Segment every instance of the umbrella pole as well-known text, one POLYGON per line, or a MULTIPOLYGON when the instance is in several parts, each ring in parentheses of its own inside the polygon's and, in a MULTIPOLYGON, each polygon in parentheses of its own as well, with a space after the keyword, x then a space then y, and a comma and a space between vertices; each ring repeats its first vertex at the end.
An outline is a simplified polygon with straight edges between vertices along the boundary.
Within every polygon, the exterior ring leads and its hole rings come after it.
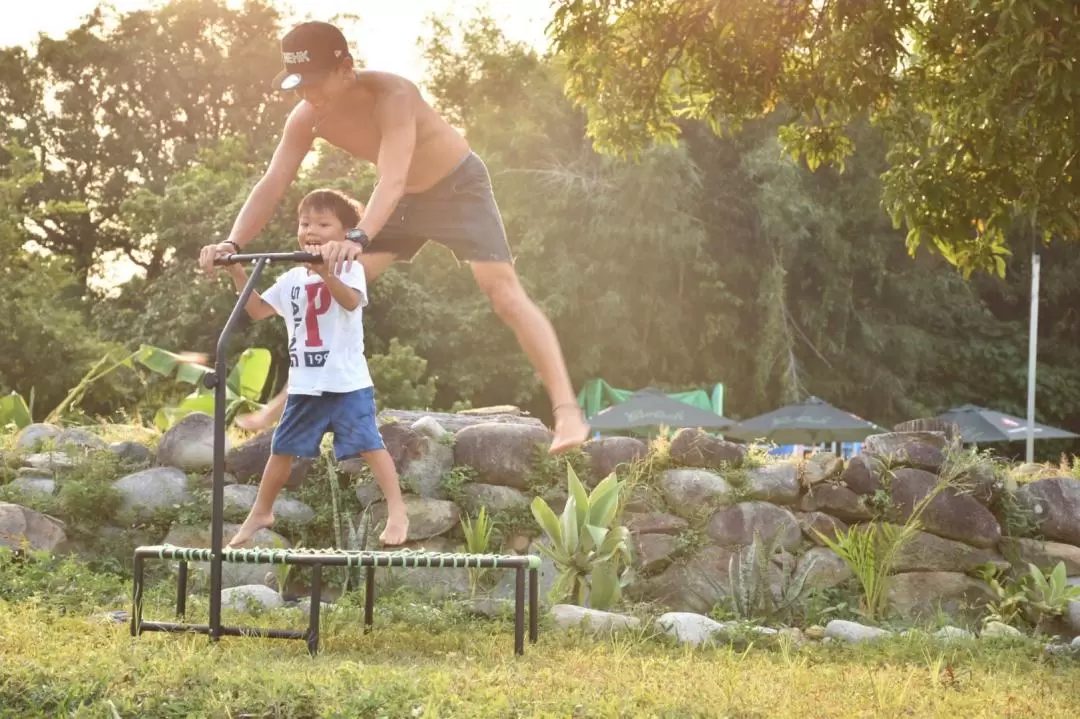
POLYGON ((1027 404, 1026 453, 1026 463, 1033 463, 1034 453, 1034 438, 1037 342, 1038 316, 1039 303, 1040 255, 1033 250, 1032 257, 1032 275, 1030 321, 1029 326, 1029 342, 1027 404))

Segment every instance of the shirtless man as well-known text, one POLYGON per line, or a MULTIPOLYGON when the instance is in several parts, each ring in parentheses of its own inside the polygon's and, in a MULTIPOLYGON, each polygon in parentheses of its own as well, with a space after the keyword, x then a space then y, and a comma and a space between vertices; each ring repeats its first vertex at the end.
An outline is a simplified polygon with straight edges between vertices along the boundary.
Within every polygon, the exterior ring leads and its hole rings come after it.
MULTIPOLYGON (((357 157, 375 163, 379 179, 358 227, 348 232, 346 241, 329 242, 318 247, 326 265, 336 274, 354 261, 362 263, 369 284, 394 261, 410 261, 429 239, 450 249, 460 261, 469 263, 479 287, 489 298, 496 313, 512 331, 541 378, 553 407, 555 424, 550 453, 559 454, 585 442, 590 430, 575 397, 557 337, 550 322, 525 292, 516 273, 486 166, 464 138, 428 105, 412 82, 391 73, 356 70, 342 32, 328 23, 306 22, 295 27, 281 40, 284 68, 273 81, 276 90, 295 93, 301 98, 286 120, 284 132, 267 170, 245 202, 226 241, 201 248, 200 266, 213 278, 215 258, 237 252, 258 235, 275 210, 317 137, 323 139, 357 157)), ((280 416, 286 396, 282 391, 248 427, 267 426, 280 416)))

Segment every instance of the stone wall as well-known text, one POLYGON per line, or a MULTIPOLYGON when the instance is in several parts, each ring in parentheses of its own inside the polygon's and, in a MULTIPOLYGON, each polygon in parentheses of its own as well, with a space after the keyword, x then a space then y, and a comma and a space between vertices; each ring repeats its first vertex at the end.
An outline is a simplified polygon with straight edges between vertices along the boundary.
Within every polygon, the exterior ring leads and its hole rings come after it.
MULTIPOLYGON (((820 539, 850 525, 871 522, 902 523, 946 472, 957 484, 935 497, 921 517, 923 529, 899 556, 889 594, 891 606, 902 618, 975 612, 994 595, 976 569, 992 563, 1025 567, 1028 561, 1047 569, 1061 560, 1075 583, 1080 583, 1080 480, 1044 468, 1041 475, 1012 487, 1000 467, 949 449, 943 433, 920 431, 896 432, 868 438, 862 454, 846 462, 828 453, 797 462, 771 462, 741 446, 690 429, 678 432, 668 446, 650 448, 637 439, 616 437, 592 441, 564 460, 544 455, 552 434, 540 423, 507 410, 451 415, 385 413, 381 430, 402 477, 410 513, 409 546, 450 551, 462 548, 461 518, 485 505, 500 527, 498 552, 531 552, 542 539, 528 508, 533 496, 543 495, 558 513, 565 499, 565 461, 572 463, 588 486, 615 470, 630 486, 622 521, 631 530, 636 578, 626 596, 670 611, 707 613, 725 599, 729 560, 758 533, 774 538, 793 565, 814 562, 807 584, 823 591, 849 581, 852 572, 820 539)), ((20 469, 14 483, 27 492, 52 492, 76 452, 107 451, 142 456, 147 466, 114 481, 126 511, 137 513, 195 501, 190 477, 208 470, 211 421, 204 415, 190 415, 163 436, 154 454, 131 442, 108 446, 89 433, 34 425, 18 437, 20 469), (41 438, 58 446, 53 452, 34 452, 41 438)), ((238 521, 254 500, 255 486, 269 452, 269 432, 228 450, 226 500, 230 520, 238 521)), ((23 535, 40 548, 61 551, 66 546, 62 523, 22 506, 0 503, 0 543, 23 535)), ((298 538, 288 534, 315 518, 316 509, 294 498, 311 478, 312 462, 297 462, 285 492, 275 507, 282 531, 260 533, 257 544, 291 546, 298 538)), ((354 479, 347 486, 377 522, 382 508, 381 494, 360 465, 346 463, 340 469, 354 479)), ((400 573, 404 579, 441 592, 468 590, 465 571, 400 573)), ((208 546, 209 527, 177 524, 164 535, 143 541, 208 546)), ((229 587, 265 581, 265 568, 229 567, 225 579, 229 587)), ((1080 634, 1080 605, 1074 603, 1069 630, 1080 634)), ((544 584, 550 586, 555 570, 545 559, 544 584)), ((510 591, 501 585, 490 589, 495 595, 510 591)))

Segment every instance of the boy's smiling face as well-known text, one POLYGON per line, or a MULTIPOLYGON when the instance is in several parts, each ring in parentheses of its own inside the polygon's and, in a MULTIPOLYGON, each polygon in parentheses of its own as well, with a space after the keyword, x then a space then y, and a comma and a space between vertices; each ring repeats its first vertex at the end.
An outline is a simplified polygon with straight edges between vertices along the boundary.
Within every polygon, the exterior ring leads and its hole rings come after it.
POLYGON ((299 213, 297 240, 301 248, 312 246, 320 246, 331 241, 343 241, 346 229, 333 211, 326 209, 308 208, 299 213))

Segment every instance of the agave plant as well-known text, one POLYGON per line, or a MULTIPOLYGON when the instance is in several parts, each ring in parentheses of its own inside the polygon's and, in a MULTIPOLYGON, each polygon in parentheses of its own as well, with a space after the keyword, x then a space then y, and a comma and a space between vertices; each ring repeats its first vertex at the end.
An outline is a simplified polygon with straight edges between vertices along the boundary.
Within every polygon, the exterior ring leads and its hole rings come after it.
POLYGON ((580 605, 601 609, 609 607, 619 600, 623 586, 629 581, 629 574, 622 571, 631 560, 628 542, 629 532, 624 526, 612 526, 616 517, 623 484, 613 472, 588 493, 569 464, 567 470, 568 499, 561 515, 557 516, 543 498, 535 497, 531 505, 531 511, 551 545, 537 544, 538 550, 553 561, 560 574, 552 590, 552 596, 562 598, 567 596, 580 605))

